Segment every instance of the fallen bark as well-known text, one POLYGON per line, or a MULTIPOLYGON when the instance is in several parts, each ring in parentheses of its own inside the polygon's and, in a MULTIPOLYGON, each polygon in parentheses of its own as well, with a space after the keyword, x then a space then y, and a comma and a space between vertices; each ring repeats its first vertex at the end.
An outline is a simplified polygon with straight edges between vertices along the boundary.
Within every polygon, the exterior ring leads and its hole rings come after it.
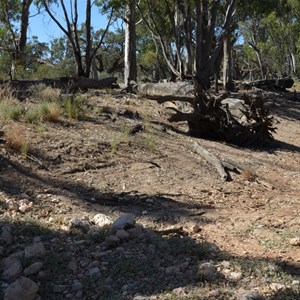
POLYGON ((204 148, 203 147, 198 144, 200 143, 195 142, 194 145, 194 147, 196 151, 200 156, 204 158, 214 166, 220 175, 222 180, 227 181, 229 178, 228 173, 225 171, 224 166, 223 166, 221 161, 216 157, 204 148))

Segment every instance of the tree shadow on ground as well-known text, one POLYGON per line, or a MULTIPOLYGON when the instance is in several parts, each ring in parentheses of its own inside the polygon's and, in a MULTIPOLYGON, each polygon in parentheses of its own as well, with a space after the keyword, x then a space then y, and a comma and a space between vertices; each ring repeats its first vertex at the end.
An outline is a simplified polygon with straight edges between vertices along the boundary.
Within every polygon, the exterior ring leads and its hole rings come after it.
POLYGON ((161 221, 167 224, 174 224, 188 219, 196 221, 208 222, 203 215, 207 209, 215 209, 212 205, 203 204, 195 199, 190 199, 192 203, 182 200, 179 201, 179 196, 187 197, 189 196, 179 195, 158 194, 152 195, 142 194, 136 191, 128 192, 121 192, 103 191, 79 182, 69 179, 58 179, 53 176, 46 175, 42 176, 14 161, 0 155, 0 189, 7 194, 20 197, 23 193, 27 193, 35 201, 39 201, 35 198, 38 194, 42 194, 46 191, 54 196, 62 196, 71 199, 84 209, 88 206, 91 211, 91 206, 95 213, 100 212, 112 211, 118 213, 131 212, 138 217, 147 212, 147 216, 154 221, 161 221))
MULTIPOLYGON (((242 288, 246 290, 269 286, 270 284, 283 282, 287 285, 291 285, 291 281, 297 278, 291 276, 281 267, 281 263, 257 258, 233 257, 226 253, 221 252, 216 246, 205 241, 197 241, 187 235, 180 233, 173 233, 169 234, 145 228, 139 234, 120 241, 109 240, 107 231, 99 228, 85 234, 77 231, 59 231, 38 223, 22 222, 8 223, 3 220, 0 224, 0 231, 5 224, 9 224, 14 238, 13 242, 6 246, 2 254, 3 259, 19 251, 24 251, 25 247, 32 244, 37 238, 43 243, 46 249, 46 254, 36 259, 44 264, 41 272, 28 275, 31 279, 39 284, 39 294, 44 299, 54 300, 66 299, 66 294, 73 299, 78 291, 74 288, 76 282, 80 282, 82 286, 80 299, 134 299, 138 294, 143 299, 150 299, 151 296, 160 295, 160 299, 233 299, 238 290, 242 288), (219 269, 209 273, 199 273, 199 265, 205 262, 210 262, 219 269), (231 280, 226 274, 225 269, 232 271, 240 270, 243 278, 239 280, 231 280), (214 297, 210 296, 211 291, 217 291, 218 295, 214 297)), ((283 299, 287 300, 298 299, 299 295, 299 289, 290 287, 284 290, 282 289, 269 295, 268 299, 276 300, 283 299)), ((30 266, 35 260, 22 259, 23 269, 30 266)))

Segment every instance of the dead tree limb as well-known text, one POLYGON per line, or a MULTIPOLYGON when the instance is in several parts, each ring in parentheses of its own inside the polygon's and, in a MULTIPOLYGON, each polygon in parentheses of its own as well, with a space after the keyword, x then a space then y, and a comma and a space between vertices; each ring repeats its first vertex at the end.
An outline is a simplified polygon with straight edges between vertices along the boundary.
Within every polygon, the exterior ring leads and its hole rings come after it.
POLYGON ((206 149, 199 145, 199 143, 195 142, 194 145, 195 150, 200 156, 204 158, 214 166, 220 175, 222 180, 227 181, 229 178, 227 173, 224 168, 221 161, 215 156, 208 151, 206 149))

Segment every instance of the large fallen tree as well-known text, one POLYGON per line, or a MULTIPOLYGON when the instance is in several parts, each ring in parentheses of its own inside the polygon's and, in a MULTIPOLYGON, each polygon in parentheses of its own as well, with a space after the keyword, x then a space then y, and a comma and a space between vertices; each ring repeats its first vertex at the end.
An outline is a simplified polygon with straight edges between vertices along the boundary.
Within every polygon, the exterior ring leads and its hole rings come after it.
POLYGON ((141 96, 156 100, 160 103, 170 101, 174 101, 188 104, 189 109, 182 110, 181 108, 185 106, 174 105, 170 107, 175 113, 169 119, 170 122, 179 122, 186 121, 189 128, 189 134, 197 137, 221 140, 240 145, 265 145, 270 143, 273 139, 272 133, 276 130, 273 126, 273 119, 264 105, 264 99, 255 94, 248 93, 232 96, 227 92, 217 95, 212 95, 202 89, 195 80, 194 83, 183 83, 177 84, 173 83, 155 84, 141 84, 136 86, 136 90, 141 96))
POLYGON ((85 91, 89 89, 101 89, 114 88, 118 87, 116 77, 110 77, 104 78, 99 80, 81 77, 60 77, 56 78, 36 79, 26 80, 28 79, 17 80, 0 80, 0 85, 10 87, 16 97, 21 99, 29 96, 34 89, 35 86, 40 85, 51 86, 49 87, 61 89, 63 93, 71 93, 76 92, 80 90, 85 91))

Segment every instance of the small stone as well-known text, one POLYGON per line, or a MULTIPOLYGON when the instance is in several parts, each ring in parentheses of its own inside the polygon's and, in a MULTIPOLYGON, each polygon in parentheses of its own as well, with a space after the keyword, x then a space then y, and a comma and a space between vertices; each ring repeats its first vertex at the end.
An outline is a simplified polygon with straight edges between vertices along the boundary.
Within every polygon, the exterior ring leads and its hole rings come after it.
POLYGON ((90 229, 90 225, 89 221, 85 220, 82 220, 77 218, 75 219, 70 220, 69 225, 70 223, 70 228, 73 229, 71 228, 76 228, 81 230, 85 233, 87 233, 90 229))
POLYGON ((41 257, 45 256, 46 252, 46 250, 43 243, 41 242, 34 244, 26 247, 25 250, 25 258, 37 257, 41 257))
POLYGON ((165 274, 168 275, 175 275, 179 272, 179 268, 175 266, 170 266, 166 268, 165 269, 165 274))
POLYGON ((104 214, 98 213, 100 214, 97 214, 93 217, 92 222, 96 225, 100 227, 105 227, 103 226, 109 225, 113 223, 113 220, 108 216, 104 214))
POLYGON ((114 233, 118 230, 121 229, 126 229, 124 230, 131 228, 135 226, 135 219, 133 215, 131 214, 127 214, 118 218, 111 226, 111 232, 114 233))
POLYGON ((217 272, 215 267, 212 263, 208 262, 206 262, 199 265, 198 274, 201 277, 205 280, 208 281, 212 281, 216 280, 217 276, 217 272))
POLYGON ((285 285, 278 283, 271 283, 270 286, 271 290, 276 291, 276 292, 282 290, 283 290, 287 287, 285 285))
POLYGON ((38 273, 43 267, 43 263, 41 262, 35 262, 24 270, 24 275, 27 276, 38 273))
POLYGON ((209 290, 208 295, 210 297, 219 297, 221 293, 219 289, 215 289, 210 291, 209 290))
POLYGON ((68 268, 74 272, 77 270, 78 266, 76 261, 70 261, 68 265, 68 268))
POLYGON ((122 229, 118 229, 115 235, 115 236, 122 240, 128 239, 130 235, 129 234, 126 230, 122 229))
POLYGON ((240 272, 230 272, 229 276, 228 276, 230 280, 235 282, 241 280, 242 278, 242 273, 240 272))
POLYGON ((55 285, 53 288, 53 292, 56 293, 61 293, 65 291, 67 287, 67 285, 55 285))
POLYGON ((82 290, 78 291, 75 295, 75 297, 79 299, 83 299, 83 291, 82 290))
POLYGON ((8 245, 12 244, 13 240, 12 229, 11 225, 7 224, 6 224, 2 227, 1 231, 0 240, 3 244, 8 245))
POLYGON ((190 229, 191 232, 193 233, 197 233, 201 231, 201 229, 199 225, 198 224, 194 224, 190 229))
POLYGON ((30 202, 28 199, 21 199, 21 201, 20 199, 18 203, 19 207, 19 211, 23 213, 30 211, 31 207, 32 209, 33 203, 34 202, 30 202))
POLYGON ((145 233, 144 228, 140 225, 139 224, 134 227, 127 230, 126 230, 129 234, 131 238, 137 238, 142 237, 145 233))
POLYGON ((116 243, 120 242, 120 240, 117 236, 113 235, 111 235, 107 237, 106 240, 107 241, 111 243, 116 243))
POLYGON ((290 245, 295 246, 300 246, 300 238, 294 238, 290 240, 290 245))
MULTIPOLYGON (((11 257, 9 266, 6 266, 6 267, 2 274, 2 279, 7 281, 12 282, 16 280, 21 274, 23 269, 20 259, 16 257, 11 257)), ((6 260, 5 265, 7 265, 8 264, 6 260)))
POLYGON ((292 282, 292 286, 293 285, 295 286, 300 285, 300 280, 293 280, 292 282))
POLYGON ((82 290, 83 288, 83 287, 82 283, 78 280, 74 280, 72 287, 72 291, 76 292, 82 290))
POLYGON ((18 299, 27 300, 33 300, 37 297, 37 293, 39 289, 38 285, 33 281, 30 279, 26 277, 21 277, 11 284, 8 287, 4 292, 4 300, 14 300, 18 299))
POLYGON ((92 267, 94 268, 90 268, 87 272, 87 275, 93 277, 91 276, 97 275, 101 272, 100 271, 99 267, 92 267))
POLYGON ((236 299, 239 300, 265 300, 265 298, 257 292, 255 291, 251 291, 241 290, 237 295, 236 299))

